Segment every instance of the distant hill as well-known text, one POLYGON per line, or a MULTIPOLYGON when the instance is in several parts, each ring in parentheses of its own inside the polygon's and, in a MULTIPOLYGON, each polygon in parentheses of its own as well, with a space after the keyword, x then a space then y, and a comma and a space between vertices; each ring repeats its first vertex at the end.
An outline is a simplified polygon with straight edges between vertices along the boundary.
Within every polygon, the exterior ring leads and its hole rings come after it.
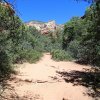
POLYGON ((30 21, 26 23, 24 23, 28 26, 34 26, 37 30, 41 32, 41 34, 48 34, 48 32, 52 31, 52 32, 56 30, 58 28, 63 28, 63 25, 57 25, 55 21, 54 20, 47 22, 45 22, 33 20, 31 21, 30 21))

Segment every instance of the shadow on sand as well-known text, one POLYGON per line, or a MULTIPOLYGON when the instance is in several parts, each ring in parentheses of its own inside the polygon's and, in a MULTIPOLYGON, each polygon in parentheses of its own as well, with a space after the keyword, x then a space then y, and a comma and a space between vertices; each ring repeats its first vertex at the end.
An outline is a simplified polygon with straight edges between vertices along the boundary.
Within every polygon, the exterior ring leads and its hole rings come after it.
POLYGON ((90 96, 95 97, 93 98, 98 97, 100 97, 100 69, 93 68, 91 69, 84 69, 84 71, 74 71, 74 70, 70 72, 66 72, 66 71, 61 72, 57 71, 58 75, 59 73, 60 75, 65 81, 65 82, 70 83, 68 82, 73 83, 74 87, 76 85, 81 85, 86 87, 90 90, 86 92, 88 93, 87 94, 90 96))

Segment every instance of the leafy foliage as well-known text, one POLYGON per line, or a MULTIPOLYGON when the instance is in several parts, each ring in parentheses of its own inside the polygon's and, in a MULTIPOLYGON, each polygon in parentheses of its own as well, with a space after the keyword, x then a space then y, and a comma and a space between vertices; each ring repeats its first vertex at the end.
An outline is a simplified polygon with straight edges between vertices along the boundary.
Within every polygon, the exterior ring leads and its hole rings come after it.
POLYGON ((52 50, 51 52, 52 58, 58 61, 68 60, 72 60, 72 56, 71 58, 70 54, 63 50, 55 49, 57 50, 52 50))
POLYGON ((88 8, 85 14, 85 17, 83 18, 79 18, 75 17, 70 20, 70 22, 68 22, 65 26, 63 40, 63 49, 70 51, 73 57, 76 58, 82 62, 83 62, 94 65, 95 66, 99 66, 100 64, 99 60, 100 58, 100 33, 99 35, 100 31, 100 4, 94 4, 89 8, 88 8))
MULTIPOLYGON (((24 61, 28 62, 27 61, 30 63, 34 63, 39 60, 42 55, 41 52, 34 50, 26 50, 19 53, 20 56, 19 61, 26 62, 24 61)), ((17 59, 17 61, 18 61, 18 60, 17 59)))
POLYGON ((15 16, 10 16, 9 14, 9 10, 4 7, 1 4, 0 7, 0 74, 3 74, 3 76, 5 71, 5 74, 9 72, 12 68, 11 65, 15 63, 17 63, 21 61, 25 61, 34 62, 38 60, 41 56, 41 52, 34 50, 35 44, 34 46, 35 41, 34 34, 37 34, 38 33, 36 29, 34 27, 31 29, 25 26, 22 22, 18 16, 14 15, 15 16))

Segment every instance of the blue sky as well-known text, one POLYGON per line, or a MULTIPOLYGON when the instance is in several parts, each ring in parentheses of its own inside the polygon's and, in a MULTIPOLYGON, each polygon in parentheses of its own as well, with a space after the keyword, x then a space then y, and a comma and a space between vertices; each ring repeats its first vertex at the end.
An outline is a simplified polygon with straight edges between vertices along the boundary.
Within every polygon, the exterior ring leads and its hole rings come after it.
POLYGON ((84 13, 86 9, 89 5, 88 3, 84 2, 77 2, 74 0, 16 0, 16 9, 21 13, 18 13, 23 21, 25 22, 33 20, 37 20, 46 22, 50 20, 55 20, 57 24, 62 24, 66 22, 72 18, 74 16, 80 16, 84 15, 84 13))

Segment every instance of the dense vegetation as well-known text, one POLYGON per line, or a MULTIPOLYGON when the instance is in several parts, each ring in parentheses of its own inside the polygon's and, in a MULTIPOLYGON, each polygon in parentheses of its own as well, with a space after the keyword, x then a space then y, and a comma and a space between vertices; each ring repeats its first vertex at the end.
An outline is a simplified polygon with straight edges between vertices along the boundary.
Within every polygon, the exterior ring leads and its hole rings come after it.
POLYGON ((41 52, 35 50, 34 48, 35 44, 34 46, 35 41, 34 34, 37 34, 38 32, 34 27, 32 30, 24 25, 18 16, 14 15, 9 15, 10 13, 9 9, 4 6, 0 5, 0 75, 5 73, 9 73, 11 70, 11 66, 12 64, 20 62, 25 61, 33 62, 39 59, 42 54, 41 53, 41 52))
POLYGON ((100 60, 99 62, 100 58, 100 5, 93 4, 92 6, 91 4, 91 7, 87 9, 85 15, 81 18, 75 17, 71 19, 68 23, 66 23, 64 31, 63 42, 63 49, 68 51, 71 52, 72 56, 77 59, 84 63, 91 64, 95 66, 99 66, 100 64, 100 60))

